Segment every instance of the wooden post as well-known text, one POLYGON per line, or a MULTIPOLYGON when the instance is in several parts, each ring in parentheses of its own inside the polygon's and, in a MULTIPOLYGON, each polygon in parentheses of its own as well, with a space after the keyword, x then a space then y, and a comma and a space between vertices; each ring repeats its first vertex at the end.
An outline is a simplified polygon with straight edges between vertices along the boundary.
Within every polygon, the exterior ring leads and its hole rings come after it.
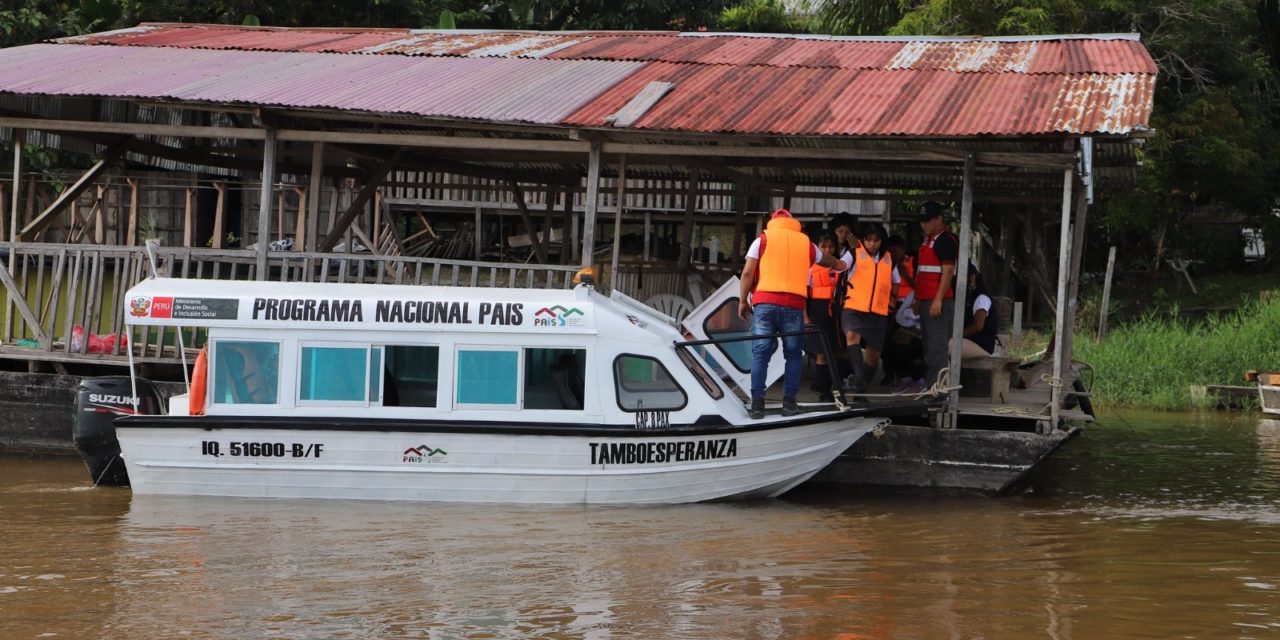
POLYGON ((1053 379, 1051 385, 1050 419, 1049 430, 1056 429, 1059 419, 1064 369, 1063 357, 1070 357, 1065 351, 1064 338, 1067 315, 1067 281, 1070 263, 1071 221, 1073 174, 1072 168, 1063 171, 1063 192, 1059 252, 1059 256, 1054 343, 1053 379))
MULTIPOLYGON (((366 206, 370 203, 379 186, 391 170, 398 162, 403 152, 403 148, 396 148, 388 159, 369 172, 365 179, 365 183, 354 199, 339 219, 334 223, 333 228, 326 238, 324 242, 319 245, 319 250, 323 252, 331 251, 338 242, 338 235, 346 232, 356 217, 366 210, 366 206)), ((353 248, 352 243, 348 242, 347 248, 350 253, 353 248)))
POLYGON ((284 238, 284 219, 286 207, 285 206, 285 191, 282 189, 276 193, 275 211, 276 225, 276 239, 280 240, 284 238))
POLYGON ((1023 303, 1017 300, 1014 305, 1012 320, 1011 339, 1013 346, 1017 347, 1021 346, 1023 328, 1022 329, 1023 317, 1023 303))
POLYGON ((304 251, 305 243, 308 239, 307 224, 308 193, 306 189, 298 187, 294 187, 294 191, 298 197, 298 202, 296 214, 295 233, 295 251, 304 251))
POLYGON ((213 185, 217 193, 216 200, 214 220, 211 242, 211 247, 215 249, 222 249, 226 238, 225 223, 225 209, 227 190, 227 185, 223 182, 214 182, 213 185))
POLYGON ((735 216, 733 246, 729 262, 735 270, 742 262, 744 258, 742 246, 743 242, 743 226, 746 221, 746 209, 747 199, 744 181, 736 181, 735 186, 735 216))
POLYGON ((1116 248, 1114 245, 1109 248, 1108 260, 1104 282, 1104 287, 1101 304, 1100 311, 1098 335, 1099 339, 1103 338, 1107 335, 1110 296, 1116 256, 1116 248))
POLYGON ((474 251, 472 258, 474 260, 479 260, 483 246, 482 241, 482 208, 478 203, 475 208, 474 217, 474 231, 473 235, 474 251))
POLYGON ((105 242, 105 223, 107 203, 107 189, 106 185, 99 184, 96 189, 96 201, 94 207, 94 219, 93 242, 102 246, 105 242))
MULTIPOLYGON (((37 338, 42 348, 48 350, 50 339, 48 335, 44 333, 39 321, 32 312, 25 298, 19 294, 17 284, 13 279, 10 270, 5 268, 3 264, 0 264, 0 281, 8 292, 8 298, 16 307, 32 332, 37 338)), ((10 322, 7 316, 6 323, 10 322)))
MULTIPOLYGON (((12 132, 13 149, 13 169, 11 185, 10 201, 7 239, 16 244, 20 238, 18 234, 18 214, 21 191, 21 173, 24 139, 26 134, 23 130, 15 128, 12 132)), ((15 264, 15 252, 11 250, 10 255, 9 267, 12 271, 15 264)))
POLYGON ((1068 276, 1068 289, 1067 293, 1068 307, 1065 331, 1065 356, 1069 363, 1074 356, 1075 327, 1079 304, 1080 274, 1082 266, 1088 207, 1088 190, 1078 181, 1075 187, 1074 219, 1071 244, 1070 265, 1068 276))
POLYGON ((193 247, 195 230, 195 208, 194 203, 196 192, 196 188, 188 186, 185 190, 183 222, 183 247, 193 247))
MULTIPOLYGON (((33 238, 36 234, 54 221, 54 216, 69 204, 77 199, 109 165, 124 154, 134 139, 126 138, 108 148, 100 159, 92 166, 74 183, 57 196, 51 204, 44 209, 39 215, 22 227, 21 232, 11 234, 11 238, 33 238)), ((16 217, 11 221, 11 225, 16 224, 16 217)))
POLYGON ((530 243, 539 264, 547 264, 547 257, 544 247, 537 237, 532 218, 525 201, 524 193, 515 179, 508 179, 508 185, 512 192, 514 202, 517 206, 522 222, 529 237, 530 243))
POLYGON ((644 214, 643 245, 643 261, 647 263, 650 259, 651 253, 652 215, 650 211, 646 210, 644 214))
POLYGON ((620 158, 617 182, 616 209, 614 226, 610 276, 610 289, 616 288, 616 275, 618 270, 620 251, 621 230, 625 205, 625 190, 627 161, 625 153, 620 158))
MULTIPOLYGON (((961 356, 966 302, 972 238, 972 222, 976 161, 973 153, 968 153, 965 159, 963 175, 963 187, 961 207, 961 224, 959 232, 959 253, 956 266, 956 281, 955 300, 950 343, 950 386, 954 387, 958 386, 961 378, 962 362, 961 356)), ((958 421, 959 389, 953 388, 948 395, 948 419, 944 427, 949 428, 956 428, 958 421)))
POLYGON ((125 178, 130 189, 130 194, 129 215, 126 240, 126 245, 133 246, 137 244, 137 236, 139 224, 138 215, 139 195, 138 180, 134 178, 125 178))
POLYGON ((324 142, 315 142, 312 147, 312 157, 310 181, 307 203, 307 220, 305 236, 305 243, 299 240, 299 247, 305 247, 306 252, 311 252, 316 249, 319 233, 319 209, 322 190, 324 147, 324 142))
POLYGON ((274 128, 266 128, 265 134, 258 217, 257 234, 257 279, 264 282, 268 276, 268 256, 270 212, 272 205, 272 193, 276 176, 275 171, 277 144, 276 132, 274 128))
POLYGON ((577 247, 577 229, 573 214, 573 200, 575 196, 575 187, 566 184, 564 202, 562 207, 564 220, 562 232, 561 255, 561 264, 566 265, 570 264, 577 247))
MULTIPOLYGON (((543 255, 547 257, 548 265, 551 239, 553 227, 553 216, 556 197, 556 191, 552 185, 548 184, 546 190, 546 199, 542 229, 542 235, 541 242, 543 250, 543 255)), ((563 252, 563 242, 562 244, 562 254, 563 252)))
POLYGON ((597 141, 592 141, 590 150, 586 191, 585 216, 583 224, 581 266, 588 267, 592 265, 594 260, 594 235, 598 208, 601 155, 601 143, 597 141))
POLYGON ((681 247, 677 267, 680 272, 687 271, 692 261, 692 251, 694 216, 697 199, 698 171, 691 166, 687 167, 688 177, 685 200, 685 209, 681 232, 681 247))

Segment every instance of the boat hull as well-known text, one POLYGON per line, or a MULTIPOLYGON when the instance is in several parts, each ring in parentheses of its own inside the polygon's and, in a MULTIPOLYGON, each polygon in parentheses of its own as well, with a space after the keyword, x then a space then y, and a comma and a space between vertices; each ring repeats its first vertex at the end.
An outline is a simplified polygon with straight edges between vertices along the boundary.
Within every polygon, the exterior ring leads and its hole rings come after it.
POLYGON ((117 434, 135 494, 234 496, 264 498, 313 498, 487 503, 598 504, 665 504, 777 496, 811 477, 883 420, 869 417, 836 417, 822 422, 746 429, 701 430, 692 436, 678 432, 604 435, 599 429, 583 435, 528 434, 439 431, 318 430, 293 428, 211 429, 195 426, 198 420, 147 427, 117 423, 117 434))
POLYGON ((1079 427, 1057 430, 1050 434, 970 429, 938 429, 927 427, 891 425, 875 437, 867 437, 857 442, 812 479, 811 483, 817 485, 835 485, 852 489, 916 494, 997 496, 1012 493, 1025 486, 1033 469, 1066 442, 1082 432, 1079 427))

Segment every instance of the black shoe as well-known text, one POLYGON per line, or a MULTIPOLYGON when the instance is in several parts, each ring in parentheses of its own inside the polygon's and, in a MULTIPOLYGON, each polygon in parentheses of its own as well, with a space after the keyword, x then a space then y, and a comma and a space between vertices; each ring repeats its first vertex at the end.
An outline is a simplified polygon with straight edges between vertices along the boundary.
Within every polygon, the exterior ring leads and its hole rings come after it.
POLYGON ((796 415, 801 412, 796 400, 794 397, 784 397, 781 413, 784 417, 788 417, 796 415))
POLYGON ((751 400, 750 415, 751 419, 762 419, 764 416, 764 402, 763 398, 754 398, 751 400))
POLYGON ((850 375, 845 380, 844 389, 846 393, 859 394, 867 392, 867 387, 865 383, 855 375, 850 375))
POLYGON ((829 391, 825 392, 819 393, 818 397, 818 401, 824 403, 834 403, 834 395, 829 391))

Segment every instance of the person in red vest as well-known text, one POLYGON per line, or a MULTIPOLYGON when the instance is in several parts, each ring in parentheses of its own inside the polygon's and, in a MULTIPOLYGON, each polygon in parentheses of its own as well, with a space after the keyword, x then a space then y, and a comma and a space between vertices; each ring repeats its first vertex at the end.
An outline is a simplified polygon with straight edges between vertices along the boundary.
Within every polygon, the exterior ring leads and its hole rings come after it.
MULTIPOLYGON (((806 326, 811 325, 820 330, 827 339, 827 346, 834 355, 838 342, 834 316, 838 316, 838 310, 833 310, 832 305, 837 284, 841 273, 816 263, 811 268, 809 278, 809 292, 805 317, 806 326)), ((821 337, 817 335, 807 335, 805 349, 815 357, 816 373, 813 389, 819 393, 819 402, 833 402, 833 382, 821 337)), ((833 256, 837 250, 837 241, 833 235, 824 235, 818 242, 819 249, 824 255, 833 256)))
POLYGON ((861 223, 858 230, 860 240, 853 257, 853 261, 847 272, 848 290, 841 316, 841 326, 846 338, 848 356, 854 371, 845 386, 855 393, 863 393, 870 384, 879 364, 880 355, 884 349, 889 326, 889 313, 895 302, 894 295, 900 280, 891 255, 881 251, 881 243, 887 234, 883 226, 861 223))
MULTIPOLYGON (((801 224, 784 208, 774 211, 765 230, 749 247, 741 277, 738 316, 744 320, 753 313, 752 334, 797 333, 782 339, 785 362, 784 387, 782 415, 791 416, 799 412, 796 396, 799 389, 802 367, 804 314, 810 269, 815 262, 838 271, 846 269, 844 263, 821 252, 801 230, 801 224)), ((776 339, 752 341, 751 397, 751 418, 756 419, 764 418, 764 394, 768 363, 776 347, 776 339)))
POLYGON ((924 204, 918 217, 924 237, 917 254, 915 285, 917 311, 921 321, 925 355, 928 366, 926 383, 937 384, 939 374, 949 363, 948 347, 954 314, 954 278, 959 248, 958 238, 949 230, 943 214, 944 208, 940 203, 931 201, 924 204))

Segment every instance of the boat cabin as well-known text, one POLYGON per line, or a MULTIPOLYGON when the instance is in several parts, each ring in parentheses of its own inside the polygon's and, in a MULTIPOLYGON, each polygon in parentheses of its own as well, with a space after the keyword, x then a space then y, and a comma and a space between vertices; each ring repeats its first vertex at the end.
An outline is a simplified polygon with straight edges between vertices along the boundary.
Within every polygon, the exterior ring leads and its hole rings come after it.
POLYGON ((659 428, 674 425, 708 425, 745 420, 745 408, 690 348, 675 345, 685 339, 663 315, 622 295, 603 296, 586 284, 562 291, 383 285, 218 281, 151 278, 130 289, 125 319, 128 326, 184 326, 184 341, 205 343, 206 357, 196 370, 191 388, 204 398, 193 403, 188 393, 170 399, 170 415, 241 416, 363 418, 497 422, 518 422, 659 428))

